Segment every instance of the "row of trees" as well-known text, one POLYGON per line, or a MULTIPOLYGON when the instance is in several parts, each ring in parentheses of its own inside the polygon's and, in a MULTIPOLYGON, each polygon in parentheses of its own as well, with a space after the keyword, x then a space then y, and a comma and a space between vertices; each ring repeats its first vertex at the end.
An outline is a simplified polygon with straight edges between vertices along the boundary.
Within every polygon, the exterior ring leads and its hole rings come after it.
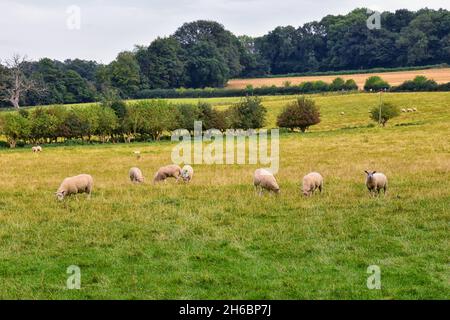
POLYGON ((163 100, 140 101, 127 104, 120 100, 105 100, 101 104, 67 107, 57 106, 45 107, 38 107, 30 110, 24 109, 0 114, 0 134, 6 135, 8 143, 13 149, 19 141, 31 144, 55 142, 74 139, 87 142, 92 141, 94 137, 102 142, 114 141, 114 142, 138 140, 143 141, 160 139, 163 133, 179 129, 186 129, 193 133, 194 127, 194 121, 203 121, 203 130, 216 129, 223 131, 234 128, 239 129, 260 128, 264 126, 266 111, 259 97, 245 97, 238 103, 223 111, 215 109, 208 103, 200 102, 196 105, 188 104, 173 105, 163 100))
MULTIPOLYGON (((401 10, 381 13, 381 29, 368 29, 367 24, 368 14, 366 9, 356 9, 346 15, 328 15, 321 20, 307 23, 297 28, 292 26, 278 27, 261 37, 236 36, 216 22, 202 20, 184 24, 171 36, 154 40, 147 46, 137 46, 134 50, 119 53, 116 59, 107 65, 76 59, 62 62, 45 58, 35 62, 22 61, 19 65, 24 81, 18 103, 29 105, 84 102, 97 100, 108 90, 114 89, 124 98, 133 98, 143 91, 153 89, 223 87, 231 77, 246 77, 279 74, 337 70, 353 70, 383 67, 415 66, 429 64, 450 63, 450 11, 423 9, 416 12, 401 10), (31 83, 34 90, 24 90, 31 83)), ((0 66, 0 95, 13 88, 15 67, 9 63, 0 66)), ((3 106, 13 103, 8 96, 3 106)))

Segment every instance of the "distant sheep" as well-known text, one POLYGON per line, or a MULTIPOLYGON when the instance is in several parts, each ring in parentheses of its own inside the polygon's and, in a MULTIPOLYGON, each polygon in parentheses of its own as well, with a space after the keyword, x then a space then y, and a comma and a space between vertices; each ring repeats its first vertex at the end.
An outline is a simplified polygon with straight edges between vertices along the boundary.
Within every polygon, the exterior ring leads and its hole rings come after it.
POLYGON ((406 113, 408 111, 404 108, 402 109, 401 110, 402 113, 406 113))
POLYGON ((254 185, 256 190, 259 194, 261 196, 263 192, 263 188, 264 189, 270 192, 274 192, 275 194, 279 194, 280 192, 280 188, 273 174, 267 170, 265 169, 257 169, 254 174, 254 185))
POLYGON ((345 112, 341 112, 340 114, 341 116, 345 115, 345 112))
POLYGON ((366 175, 367 175, 366 180, 366 185, 371 195, 380 194, 381 189, 383 189, 384 193, 385 194, 386 194, 388 185, 388 181, 386 176, 382 173, 379 173, 375 171, 369 172, 370 171, 365 171, 366 175))
POLYGON ((130 180, 135 183, 143 183, 144 181, 144 177, 141 170, 139 169, 140 168, 134 167, 130 169, 129 174, 130 180))
POLYGON ((134 154, 138 160, 141 158, 141 152, 139 151, 134 151, 134 154))
POLYGON ((194 173, 194 172, 193 168, 189 165, 185 165, 182 169, 181 172, 181 177, 185 182, 189 182, 192 180, 194 173))
POLYGON ((413 112, 413 109, 412 108, 408 108, 407 110, 408 114, 409 112, 413 112))
POLYGON ((58 200, 63 200, 67 196, 74 194, 81 193, 87 193, 89 199, 93 188, 93 180, 92 176, 86 174, 82 174, 77 176, 71 177, 64 179, 57 191, 56 196, 58 200))
POLYGON ((181 168, 177 165, 167 165, 169 166, 162 167, 157 171, 154 177, 153 183, 156 183, 162 181, 166 181, 166 179, 171 177, 175 178, 178 183, 181 173, 181 168))
POLYGON ((413 112, 416 112, 418 110, 416 108, 412 108, 413 112))
POLYGON ((42 147, 40 146, 33 146, 32 148, 32 152, 34 153, 38 153, 42 152, 42 147))
POLYGON ((303 177, 303 182, 302 191, 305 196, 312 196, 317 189, 319 189, 321 193, 322 192, 323 186, 323 179, 322 175, 316 172, 312 172, 303 177))

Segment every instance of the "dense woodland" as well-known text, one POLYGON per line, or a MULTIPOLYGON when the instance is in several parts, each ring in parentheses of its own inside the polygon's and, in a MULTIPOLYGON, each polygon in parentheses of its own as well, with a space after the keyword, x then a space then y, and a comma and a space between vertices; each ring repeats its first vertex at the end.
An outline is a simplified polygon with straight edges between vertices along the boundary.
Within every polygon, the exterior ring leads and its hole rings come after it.
MULTIPOLYGON (((78 59, 61 61, 44 58, 38 61, 27 61, 22 63, 23 74, 46 90, 29 90, 20 97, 20 105, 52 104, 89 102, 99 100, 107 92, 114 91, 122 98, 135 98, 152 89, 223 87, 230 78, 324 71, 354 70, 381 67, 388 68, 450 63, 450 11, 424 9, 417 11, 399 10, 394 13, 384 12, 381 16, 381 29, 368 29, 366 22, 369 16, 366 9, 357 9, 346 15, 328 15, 320 21, 314 21, 298 27, 290 26, 278 27, 261 37, 237 36, 228 31, 221 24, 211 21, 197 21, 185 24, 169 37, 156 39, 147 46, 136 46, 133 50, 119 53, 116 59, 107 65, 78 59)), ((0 90, 4 92, 11 84, 8 67, 0 64, 0 90)), ((9 101, 2 101, 0 106, 10 106, 9 101)))

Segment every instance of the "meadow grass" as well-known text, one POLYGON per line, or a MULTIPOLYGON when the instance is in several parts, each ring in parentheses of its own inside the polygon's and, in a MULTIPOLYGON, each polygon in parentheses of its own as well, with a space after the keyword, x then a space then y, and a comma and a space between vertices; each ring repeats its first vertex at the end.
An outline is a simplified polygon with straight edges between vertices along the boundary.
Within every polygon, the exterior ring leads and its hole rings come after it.
MULTIPOLYGON (((383 98, 401 106, 417 107, 419 112, 400 115, 385 128, 369 127, 368 110, 379 100, 376 94, 360 94, 313 97, 321 108, 322 122, 306 134, 282 134, 280 141, 280 170, 277 176, 281 189, 280 196, 256 196, 252 184, 252 174, 258 165, 194 165, 195 175, 191 185, 170 183, 153 186, 150 180, 158 167, 171 162, 172 142, 161 142, 136 144, 45 147, 42 154, 32 154, 29 149, 0 150, 0 298, 49 299, 333 299, 448 299, 450 295, 449 245, 450 199, 450 93, 409 93, 405 94, 386 94, 383 98), (90 201, 83 194, 70 198, 61 203, 55 200, 54 193, 64 177, 81 173, 93 174, 96 188, 90 201), (389 191, 386 197, 370 198, 364 185, 365 169, 381 170, 389 177, 389 191), (300 177, 312 170, 320 171, 325 178, 325 192, 307 199, 300 195, 300 177), (66 290, 66 268, 74 264, 81 268, 81 290, 66 290), (371 264, 381 267, 382 290, 369 290, 366 285, 367 269, 371 264), (148 178, 144 185, 133 185, 128 180, 128 169, 137 164, 148 178), (138 161, 133 154, 133 150, 141 150, 142 158, 138 161)), ((272 127, 277 114, 292 97, 273 97, 263 100, 269 111, 267 127, 272 127)), ((226 106, 227 101, 214 101, 220 107, 226 106)))

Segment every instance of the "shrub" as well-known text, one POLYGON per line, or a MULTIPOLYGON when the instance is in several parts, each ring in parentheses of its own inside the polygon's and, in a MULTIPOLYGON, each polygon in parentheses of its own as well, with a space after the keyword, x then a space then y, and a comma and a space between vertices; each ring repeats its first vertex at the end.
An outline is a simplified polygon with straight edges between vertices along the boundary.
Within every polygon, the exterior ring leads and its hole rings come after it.
POLYGON ((153 140, 159 140, 164 131, 171 131, 177 129, 177 119, 179 119, 178 110, 177 108, 165 101, 161 100, 156 100, 152 101, 142 101, 134 103, 139 110, 138 114, 143 118, 138 129, 140 134, 149 134, 153 140))
POLYGON ((287 105, 282 113, 278 116, 277 121, 277 126, 290 129, 292 131, 297 128, 304 132, 312 125, 320 123, 320 113, 313 100, 300 97, 295 101, 287 105))
POLYGON ((337 91, 344 90, 345 88, 345 82, 342 78, 338 77, 334 79, 330 85, 330 90, 333 91, 337 91))
POLYGON ((232 106, 232 114, 230 114, 233 128, 246 130, 249 129, 257 129, 263 127, 265 123, 265 119, 267 111, 265 107, 263 106, 260 98, 256 96, 247 96, 238 103, 232 106))
POLYGON ((199 120, 199 115, 200 113, 197 105, 189 104, 182 104, 175 106, 178 110, 177 115, 178 117, 177 122, 179 129, 186 129, 192 134, 194 130, 194 122, 198 120, 199 120))
POLYGON ((358 87, 356 83, 353 79, 348 79, 345 83, 344 85, 344 89, 347 90, 351 91, 354 90, 358 90, 358 87))
POLYGON ((0 127, 2 134, 6 136, 8 144, 9 144, 10 148, 15 148, 19 140, 24 140, 28 138, 30 131, 30 124, 29 120, 17 112, 8 112, 4 113, 0 119, 0 127))
POLYGON ((375 91, 386 90, 390 88, 390 85, 380 77, 378 76, 370 76, 366 81, 364 86, 364 90, 369 91, 375 91))
POLYGON ((384 127, 388 121, 389 120, 399 115, 400 111, 398 107, 389 103, 382 103, 381 106, 377 106, 372 108, 370 112, 370 118, 375 121, 379 123, 384 127))
POLYGON ((393 91, 434 91, 438 89, 439 87, 437 83, 433 80, 432 79, 428 79, 424 76, 416 76, 413 80, 409 80, 404 82, 400 85, 397 87, 393 88, 393 91))

